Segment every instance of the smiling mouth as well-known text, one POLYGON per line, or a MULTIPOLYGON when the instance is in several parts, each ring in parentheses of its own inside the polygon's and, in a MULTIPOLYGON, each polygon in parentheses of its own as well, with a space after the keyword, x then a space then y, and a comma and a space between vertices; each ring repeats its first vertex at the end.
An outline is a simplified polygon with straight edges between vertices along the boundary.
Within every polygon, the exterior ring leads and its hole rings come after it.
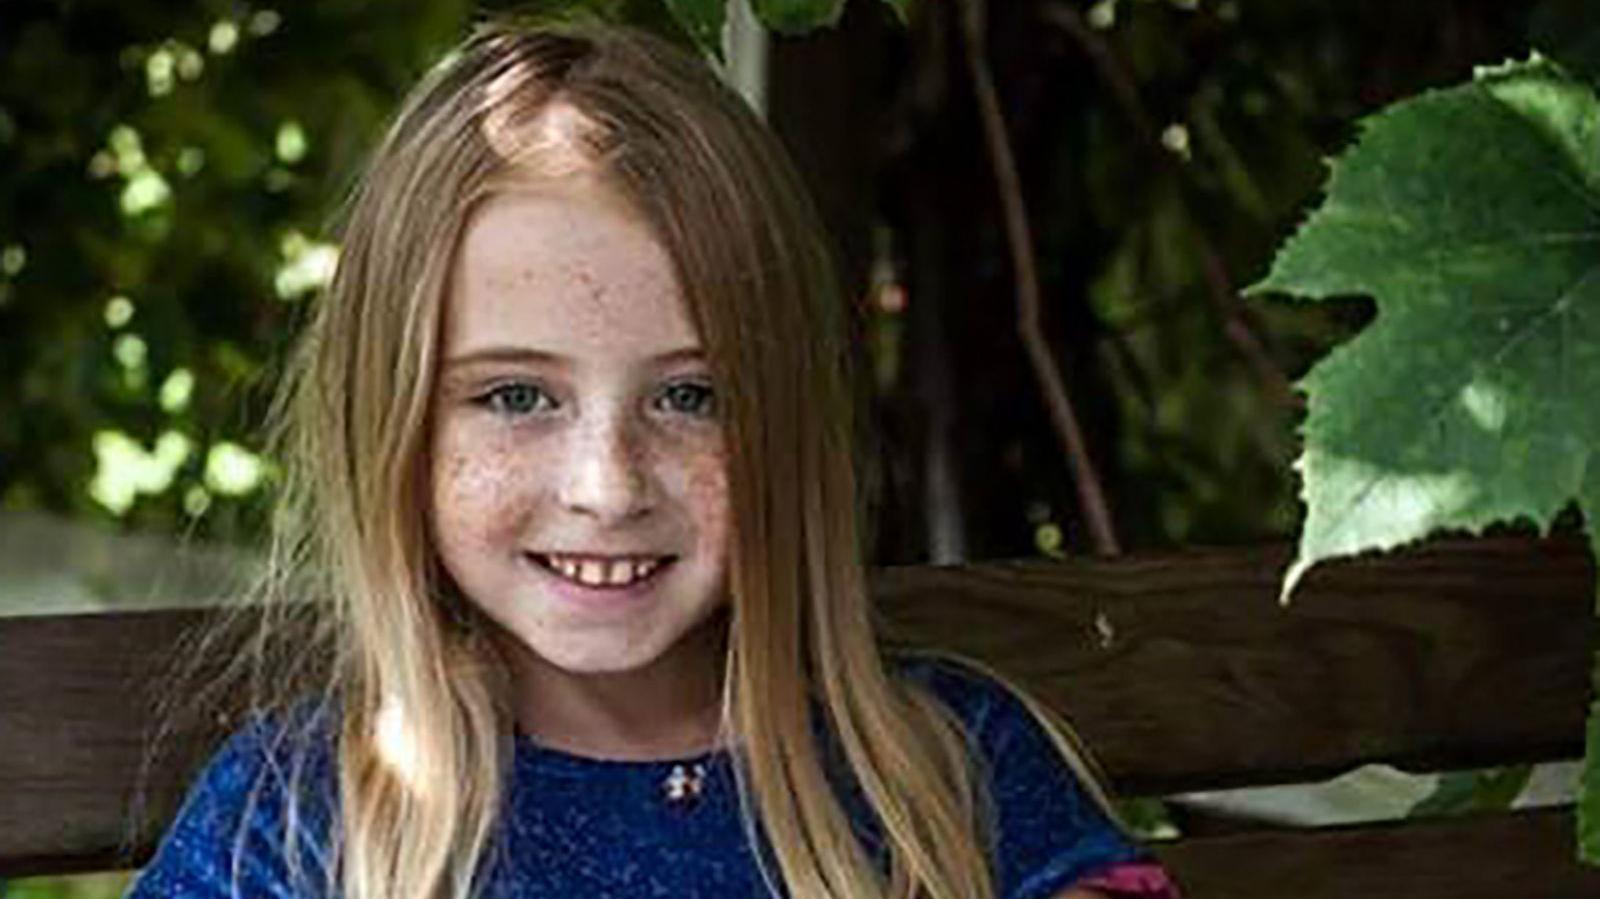
POLYGON ((527 557, 546 570, 572 583, 591 588, 618 588, 631 586, 650 578, 675 561, 676 556, 590 556, 540 553, 525 553, 527 557))

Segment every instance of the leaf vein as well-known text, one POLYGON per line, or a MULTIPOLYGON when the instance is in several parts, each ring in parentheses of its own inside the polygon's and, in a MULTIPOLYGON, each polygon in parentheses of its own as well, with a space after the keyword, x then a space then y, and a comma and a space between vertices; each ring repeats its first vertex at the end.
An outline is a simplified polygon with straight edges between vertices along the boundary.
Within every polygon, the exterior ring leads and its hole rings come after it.
MULTIPOLYGON (((1570 397, 1572 390, 1566 360, 1567 341, 1565 329, 1570 317, 1565 314, 1570 309, 1569 300, 1588 283, 1600 276, 1600 264, 1589 268, 1569 284, 1549 307, 1530 319, 1498 350, 1487 360, 1477 363, 1472 367, 1468 382, 1485 370, 1495 367, 1518 346, 1523 343, 1542 327, 1546 320, 1556 315, 1562 329, 1558 342, 1561 347, 1563 394, 1570 397)), ((1377 487, 1387 479, 1383 474, 1369 479, 1343 508, 1328 529, 1328 533, 1337 534, 1377 487)), ((1455 399, 1458 391, 1451 391, 1429 410, 1417 432, 1426 434, 1438 423, 1455 399)))

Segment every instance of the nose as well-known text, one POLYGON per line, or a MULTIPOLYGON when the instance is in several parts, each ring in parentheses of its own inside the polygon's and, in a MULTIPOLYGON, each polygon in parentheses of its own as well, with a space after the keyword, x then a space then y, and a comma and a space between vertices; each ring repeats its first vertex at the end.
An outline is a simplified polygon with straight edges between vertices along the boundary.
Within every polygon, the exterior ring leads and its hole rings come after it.
POLYGON ((573 438, 566 445, 562 476, 558 485, 558 497, 562 506, 572 512, 594 518, 605 524, 627 521, 647 514, 654 506, 655 502, 645 449, 627 422, 610 417, 574 429, 573 438))

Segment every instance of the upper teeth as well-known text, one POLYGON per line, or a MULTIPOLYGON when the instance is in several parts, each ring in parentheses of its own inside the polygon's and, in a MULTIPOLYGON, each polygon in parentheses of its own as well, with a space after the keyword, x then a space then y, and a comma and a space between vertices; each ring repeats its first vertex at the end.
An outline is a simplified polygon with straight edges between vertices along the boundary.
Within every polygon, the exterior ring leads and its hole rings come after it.
POLYGON ((547 555, 545 559, 550 567, 567 578, 591 586, 616 586, 625 585, 646 577, 662 564, 664 558, 611 558, 547 555))

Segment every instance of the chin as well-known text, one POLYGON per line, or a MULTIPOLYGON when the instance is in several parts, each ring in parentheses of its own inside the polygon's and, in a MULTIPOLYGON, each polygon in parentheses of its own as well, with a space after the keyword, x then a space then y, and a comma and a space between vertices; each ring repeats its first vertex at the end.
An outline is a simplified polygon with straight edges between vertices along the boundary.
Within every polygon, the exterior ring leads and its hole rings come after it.
POLYGON ((661 657, 661 653, 643 654, 612 651, 544 653, 534 650, 535 654, 546 664, 573 675, 593 675, 597 676, 625 674, 644 669, 661 657))
POLYGON ((622 639, 594 639, 576 635, 565 638, 547 633, 539 635, 537 639, 529 639, 513 630, 505 630, 506 648, 536 666, 555 669, 570 675, 593 675, 597 676, 625 674, 647 668, 664 656, 671 645, 661 646, 622 639))

